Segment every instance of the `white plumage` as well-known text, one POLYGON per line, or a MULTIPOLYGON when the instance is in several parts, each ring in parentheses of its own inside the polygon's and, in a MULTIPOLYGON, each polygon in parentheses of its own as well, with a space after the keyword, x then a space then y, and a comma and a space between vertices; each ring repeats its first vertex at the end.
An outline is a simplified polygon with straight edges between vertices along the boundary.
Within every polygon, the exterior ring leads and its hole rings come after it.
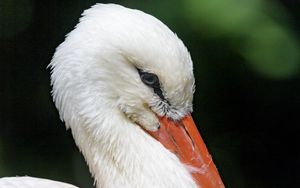
MULTIPOLYGON (((51 81, 53 88, 53 97, 62 119, 71 130, 76 143, 88 163, 89 169, 95 180, 98 188, 192 188, 197 186, 189 172, 176 156, 147 134, 141 127, 147 130, 154 131, 160 126, 156 115, 165 116, 174 119, 179 119, 192 112, 192 103, 194 88, 194 82, 192 62, 189 54, 183 43, 172 31, 156 18, 137 10, 129 9, 115 4, 98 4, 84 12, 80 22, 73 31, 68 34, 65 41, 57 48, 50 65, 52 70, 51 81), (136 68, 158 75, 163 93, 168 102, 162 100, 154 93, 152 89, 143 84, 136 68)), ((0 179, 1 185, 10 179, 0 179)), ((18 180, 32 181, 26 177, 18 180)), ((69 186, 62 183, 61 188, 69 186)))
POLYGON ((29 177, 25 176, 23 177, 14 177, 0 178, 0 188, 78 188, 74 186, 66 183, 59 182, 46 179, 29 177))

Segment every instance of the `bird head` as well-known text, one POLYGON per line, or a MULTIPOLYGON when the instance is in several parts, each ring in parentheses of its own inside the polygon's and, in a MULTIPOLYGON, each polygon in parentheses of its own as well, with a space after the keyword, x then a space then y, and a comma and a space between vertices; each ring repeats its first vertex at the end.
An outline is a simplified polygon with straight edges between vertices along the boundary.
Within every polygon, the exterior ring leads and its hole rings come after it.
POLYGON ((88 119, 99 117, 103 108, 113 108, 117 109, 132 121, 138 124, 147 130, 156 131, 159 127, 158 117, 165 116, 172 119, 177 120, 192 112, 192 104, 194 88, 194 80, 192 62, 190 55, 183 43, 172 31, 161 22, 152 16, 137 10, 126 9, 120 6, 97 5, 90 9, 85 11, 76 29, 69 33, 65 41, 58 47, 50 65, 52 69, 51 77, 53 88, 53 96, 62 118, 71 126, 72 116, 80 115, 88 119))

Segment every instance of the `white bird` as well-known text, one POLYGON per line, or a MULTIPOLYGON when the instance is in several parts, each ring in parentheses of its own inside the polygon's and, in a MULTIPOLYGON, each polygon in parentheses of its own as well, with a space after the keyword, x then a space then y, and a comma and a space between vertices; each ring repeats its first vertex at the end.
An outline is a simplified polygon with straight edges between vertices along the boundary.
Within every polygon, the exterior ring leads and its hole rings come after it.
MULTIPOLYGON (((51 81, 53 88, 53 98, 61 118, 72 132, 75 142, 84 156, 93 177, 98 188, 186 188, 201 187, 208 188, 224 186, 191 117, 194 88, 194 81, 192 60, 188 51, 181 40, 166 26, 156 18, 140 11, 113 4, 97 4, 91 8, 85 11, 75 29, 68 34, 64 42, 58 46, 50 64, 51 70, 51 81)), ((10 178, 0 180, 0 188, 4 181, 8 182, 10 178)), ((31 181, 38 181, 41 179, 34 179, 31 181)), ((62 187, 69 187, 61 183, 62 187)))

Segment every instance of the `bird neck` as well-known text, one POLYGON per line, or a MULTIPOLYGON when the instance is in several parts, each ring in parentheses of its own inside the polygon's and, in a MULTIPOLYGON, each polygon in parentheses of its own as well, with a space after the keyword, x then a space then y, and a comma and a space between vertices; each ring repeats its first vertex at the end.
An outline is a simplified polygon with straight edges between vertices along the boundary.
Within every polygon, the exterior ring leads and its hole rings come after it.
POLYGON ((92 121, 82 121, 80 125, 72 126, 72 133, 77 144, 84 156, 88 164, 89 169, 96 181, 97 187, 122 187, 126 188, 149 187, 190 187, 188 188, 197 187, 191 176, 184 166, 175 155, 163 147, 159 142, 155 140, 146 133, 138 126, 126 118, 118 111, 110 110, 105 113, 102 113, 101 118, 97 118, 92 121))

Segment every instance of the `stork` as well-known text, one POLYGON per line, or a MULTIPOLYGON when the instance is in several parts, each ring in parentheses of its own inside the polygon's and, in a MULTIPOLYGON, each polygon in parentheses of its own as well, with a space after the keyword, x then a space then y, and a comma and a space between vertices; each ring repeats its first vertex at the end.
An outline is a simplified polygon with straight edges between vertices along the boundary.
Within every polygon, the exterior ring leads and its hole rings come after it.
MULTIPOLYGON (((61 117, 67 127, 71 131, 77 146, 82 153, 98 188, 219 188, 224 186, 216 168, 196 127, 191 116, 193 95, 195 89, 192 60, 187 49, 181 40, 164 24, 152 16, 140 11, 113 4, 97 4, 85 11, 75 29, 68 34, 64 42, 58 46, 50 64, 52 91, 53 99, 61 117)), ((32 184, 38 181, 45 183, 44 188, 51 181, 28 177, 19 178, 1 178, 0 186, 25 179, 32 184)), ((67 187, 72 185, 55 182, 57 186, 67 187)))

